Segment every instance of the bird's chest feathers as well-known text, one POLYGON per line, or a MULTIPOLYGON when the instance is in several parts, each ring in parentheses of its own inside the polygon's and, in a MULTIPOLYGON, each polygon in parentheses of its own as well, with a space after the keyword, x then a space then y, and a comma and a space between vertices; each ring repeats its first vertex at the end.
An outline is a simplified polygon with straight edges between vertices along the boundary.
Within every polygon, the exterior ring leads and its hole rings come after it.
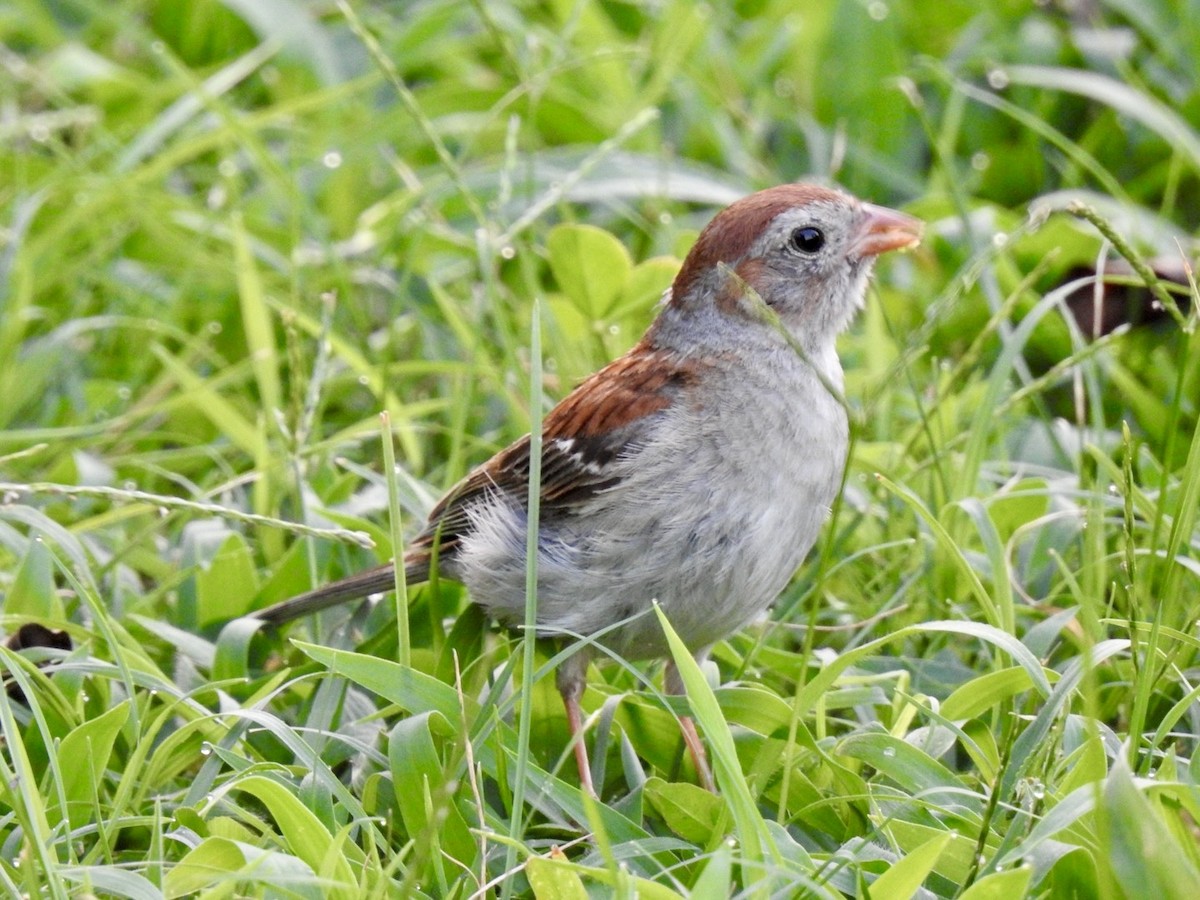
MULTIPOLYGON (((703 489, 723 531, 735 530, 746 550, 758 558, 774 558, 768 547, 778 545, 783 567, 795 568, 787 562, 806 552, 839 487, 847 449, 847 427, 844 409, 806 365, 799 364, 763 374, 730 379, 694 404, 681 431, 694 431, 692 468, 712 473, 703 489)), ((732 536, 725 534, 724 542, 727 546, 732 536)))
POLYGON ((654 436, 655 447, 631 460, 637 467, 614 532, 649 537, 642 546, 663 575, 653 591, 688 646, 703 646, 740 627, 774 600, 812 547, 840 485, 848 441, 845 410, 812 372, 798 364, 778 372, 752 373, 714 383, 688 406, 676 409, 654 436))

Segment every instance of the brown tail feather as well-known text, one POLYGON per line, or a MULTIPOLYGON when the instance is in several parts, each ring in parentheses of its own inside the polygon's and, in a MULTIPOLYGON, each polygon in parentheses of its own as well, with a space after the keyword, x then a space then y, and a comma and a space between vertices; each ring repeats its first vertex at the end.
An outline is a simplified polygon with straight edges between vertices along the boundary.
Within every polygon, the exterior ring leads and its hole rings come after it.
MULTIPOLYGON (((388 563, 356 574, 253 612, 249 616, 277 625, 347 602, 392 589, 395 583, 392 563, 388 563)), ((418 584, 428 580, 428 558, 417 557, 406 559, 405 575, 407 584, 418 584)))

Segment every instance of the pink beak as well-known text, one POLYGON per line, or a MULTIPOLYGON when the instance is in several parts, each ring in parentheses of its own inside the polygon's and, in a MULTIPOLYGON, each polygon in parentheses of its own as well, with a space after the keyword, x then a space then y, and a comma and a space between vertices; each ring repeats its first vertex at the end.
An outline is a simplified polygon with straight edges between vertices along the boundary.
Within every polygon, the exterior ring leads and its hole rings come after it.
POLYGON ((861 207, 865 216, 859 226, 856 237, 851 246, 851 253, 860 257, 871 256, 916 245, 922 237, 923 224, 920 220, 895 210, 863 202, 861 207))

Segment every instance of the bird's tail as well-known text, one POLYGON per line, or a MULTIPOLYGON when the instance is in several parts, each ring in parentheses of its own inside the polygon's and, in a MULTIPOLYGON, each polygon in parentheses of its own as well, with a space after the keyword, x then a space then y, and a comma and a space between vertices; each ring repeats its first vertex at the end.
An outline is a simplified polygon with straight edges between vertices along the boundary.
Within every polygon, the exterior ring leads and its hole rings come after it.
MULTIPOLYGON (((277 626, 301 617, 347 602, 392 589, 395 583, 392 562, 356 574, 250 613, 250 617, 260 619, 277 626)), ((429 580, 429 561, 426 555, 414 555, 405 559, 406 583, 415 584, 429 580)))

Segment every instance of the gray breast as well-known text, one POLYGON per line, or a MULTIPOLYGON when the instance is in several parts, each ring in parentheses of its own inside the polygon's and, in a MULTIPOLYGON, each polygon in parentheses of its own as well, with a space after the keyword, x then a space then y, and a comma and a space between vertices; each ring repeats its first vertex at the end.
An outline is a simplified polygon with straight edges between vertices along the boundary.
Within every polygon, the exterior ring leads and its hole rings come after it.
MULTIPOLYGON (((539 558, 539 620, 546 633, 593 634, 627 617, 637 618, 607 635, 602 642, 629 658, 660 656, 666 649, 657 620, 649 610, 656 599, 684 641, 694 649, 720 640, 753 618, 775 599, 812 545, 840 483, 848 439, 844 411, 806 366, 793 358, 758 373, 738 373, 713 384, 694 404, 679 404, 658 420, 644 441, 621 459, 620 482, 572 515, 542 530, 539 558)), ((498 506, 473 513, 474 527, 460 554, 463 577, 474 599, 503 621, 518 622, 523 610, 525 515, 517 506, 498 506)))

